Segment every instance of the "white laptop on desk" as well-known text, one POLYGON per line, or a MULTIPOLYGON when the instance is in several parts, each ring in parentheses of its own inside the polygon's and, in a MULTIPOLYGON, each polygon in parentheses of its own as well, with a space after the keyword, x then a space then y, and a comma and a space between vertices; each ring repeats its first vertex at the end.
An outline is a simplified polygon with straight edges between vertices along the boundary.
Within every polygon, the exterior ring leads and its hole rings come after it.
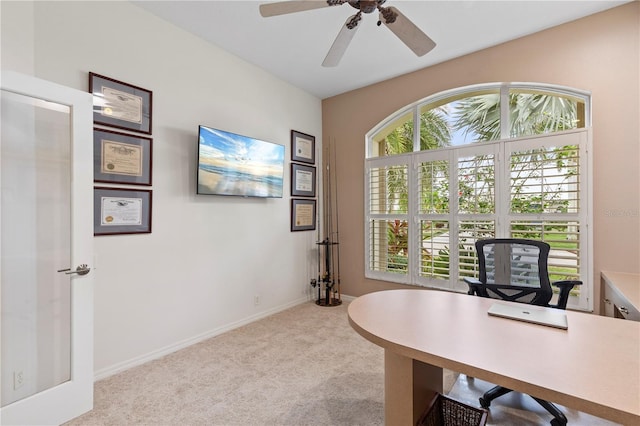
POLYGON ((564 329, 568 328, 566 313, 561 310, 532 305, 520 304, 508 304, 496 302, 492 305, 488 311, 489 315, 518 320, 557 328, 564 329))

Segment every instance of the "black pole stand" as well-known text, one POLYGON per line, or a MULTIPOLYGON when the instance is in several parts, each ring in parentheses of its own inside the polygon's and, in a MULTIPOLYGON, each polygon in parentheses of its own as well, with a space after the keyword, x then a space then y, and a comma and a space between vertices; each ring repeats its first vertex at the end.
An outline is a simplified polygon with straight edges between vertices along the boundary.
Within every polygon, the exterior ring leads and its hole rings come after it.
MULTIPOLYGON (((327 239, 316 243, 320 247, 324 247, 324 272, 319 277, 318 281, 315 283, 318 287, 318 297, 316 304, 320 306, 339 306, 342 302, 340 298, 334 296, 335 279, 332 271, 331 252, 334 246, 338 244, 337 242, 331 242, 327 239), (324 287, 325 297, 321 299, 321 288, 324 287)), ((312 280, 312 287, 313 285, 316 280, 312 280)))
MULTIPOLYGON (((339 259, 338 226, 337 184, 335 171, 332 177, 331 171, 336 167, 335 145, 332 159, 331 154, 332 145, 330 140, 327 149, 325 174, 323 172, 323 193, 324 197, 323 208, 324 216, 323 231, 326 236, 323 240, 316 243, 318 247, 318 279, 311 279, 311 287, 318 287, 318 297, 315 303, 320 306, 337 306, 342 304, 341 297, 340 282, 339 259), (324 297, 321 296, 324 288, 324 297)), ((318 232, 318 241, 320 238, 320 226, 318 232)))

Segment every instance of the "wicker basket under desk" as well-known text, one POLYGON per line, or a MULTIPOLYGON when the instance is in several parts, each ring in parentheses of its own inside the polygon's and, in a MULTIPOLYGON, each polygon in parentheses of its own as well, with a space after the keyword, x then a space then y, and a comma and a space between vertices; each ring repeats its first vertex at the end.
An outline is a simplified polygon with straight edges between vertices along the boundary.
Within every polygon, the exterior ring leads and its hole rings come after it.
POLYGON ((418 421, 417 426, 484 426, 487 420, 488 412, 487 410, 470 406, 441 394, 437 393, 432 400, 428 407, 418 421))

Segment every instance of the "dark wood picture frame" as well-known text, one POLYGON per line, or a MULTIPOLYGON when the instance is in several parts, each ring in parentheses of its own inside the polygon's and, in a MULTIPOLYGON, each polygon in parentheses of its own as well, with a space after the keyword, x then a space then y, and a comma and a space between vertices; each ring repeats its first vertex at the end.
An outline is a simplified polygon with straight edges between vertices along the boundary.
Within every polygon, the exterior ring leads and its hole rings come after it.
POLYGON ((100 128, 94 128, 94 182, 152 186, 152 138, 122 133, 100 128))
POLYGON ((108 235, 129 234, 151 233, 152 215, 152 191, 150 190, 104 187, 94 187, 94 236, 108 235))
POLYGON ((316 199, 291 199, 291 231, 307 231, 316 229, 316 199))
POLYGON ((315 164, 315 137, 295 130, 291 130, 291 160, 311 164, 315 164))
POLYGON ((301 164, 291 163, 291 196, 316 197, 316 167, 301 164))
POLYGON ((89 72, 89 91, 93 96, 93 115, 94 123, 121 129, 148 134, 152 134, 152 92, 149 90, 91 72, 89 72))

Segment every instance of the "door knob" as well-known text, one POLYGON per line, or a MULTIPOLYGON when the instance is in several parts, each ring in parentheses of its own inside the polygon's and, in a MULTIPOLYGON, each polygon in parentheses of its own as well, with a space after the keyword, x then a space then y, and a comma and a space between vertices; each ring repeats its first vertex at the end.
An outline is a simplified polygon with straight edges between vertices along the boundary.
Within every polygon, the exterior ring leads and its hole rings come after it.
POLYGON ((66 275, 78 274, 79 275, 85 275, 89 273, 91 269, 86 264, 82 264, 77 267, 75 271, 71 271, 70 268, 58 270, 57 272, 65 272, 66 275))

